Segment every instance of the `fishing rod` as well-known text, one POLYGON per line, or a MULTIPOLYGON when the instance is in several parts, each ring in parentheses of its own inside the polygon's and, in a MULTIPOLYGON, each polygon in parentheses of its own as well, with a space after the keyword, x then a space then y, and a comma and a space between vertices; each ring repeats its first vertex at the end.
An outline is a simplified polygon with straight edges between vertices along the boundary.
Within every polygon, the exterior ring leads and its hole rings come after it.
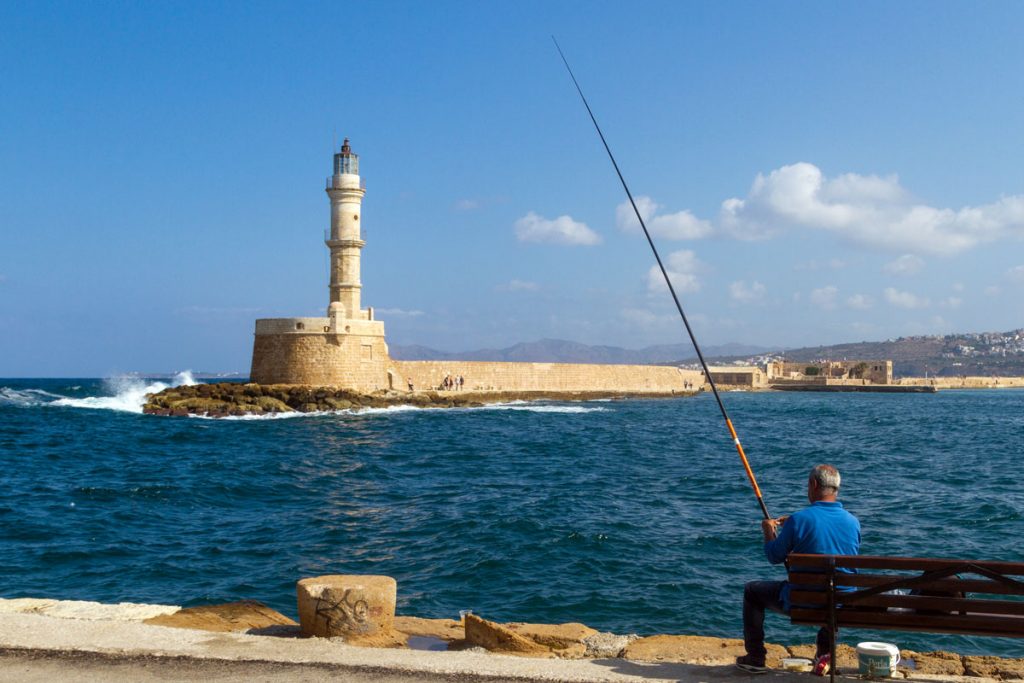
POLYGON ((551 36, 556 48, 579 94, 629 200, 663 276, 692 343, 714 396, 734 443, 765 519, 771 519, 755 477, 736 431, 723 403, 708 366, 670 279, 642 216, 590 106, 569 64, 556 39, 551 36))

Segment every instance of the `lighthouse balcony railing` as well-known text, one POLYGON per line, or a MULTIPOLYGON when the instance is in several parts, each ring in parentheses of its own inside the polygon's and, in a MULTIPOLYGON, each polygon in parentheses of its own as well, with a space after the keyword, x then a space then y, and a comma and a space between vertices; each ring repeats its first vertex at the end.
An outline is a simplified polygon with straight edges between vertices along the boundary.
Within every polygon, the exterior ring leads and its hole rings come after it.
MULTIPOLYGON (((340 176, 329 176, 326 178, 325 189, 342 189, 341 178, 340 176)), ((365 183, 361 178, 359 184, 360 189, 365 190, 365 183)))

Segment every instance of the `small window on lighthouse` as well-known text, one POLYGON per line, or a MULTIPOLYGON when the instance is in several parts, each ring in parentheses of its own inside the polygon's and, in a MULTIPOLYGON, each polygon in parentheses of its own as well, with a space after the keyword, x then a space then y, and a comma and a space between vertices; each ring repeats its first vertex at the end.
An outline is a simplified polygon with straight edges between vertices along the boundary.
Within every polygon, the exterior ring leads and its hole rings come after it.
POLYGON ((355 214, 353 217, 354 220, 358 220, 359 218, 358 214, 355 214))

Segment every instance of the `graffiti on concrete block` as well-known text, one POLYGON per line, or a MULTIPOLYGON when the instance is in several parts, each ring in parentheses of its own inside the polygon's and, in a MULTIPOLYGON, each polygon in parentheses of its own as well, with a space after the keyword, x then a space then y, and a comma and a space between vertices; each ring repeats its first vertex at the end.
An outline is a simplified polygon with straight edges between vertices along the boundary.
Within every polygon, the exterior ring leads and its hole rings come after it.
POLYGON ((368 604, 350 589, 346 589, 339 599, 335 599, 322 593, 317 599, 315 612, 318 618, 324 618, 329 633, 337 630, 341 631, 366 633, 372 629, 372 625, 369 621, 370 611, 368 604))

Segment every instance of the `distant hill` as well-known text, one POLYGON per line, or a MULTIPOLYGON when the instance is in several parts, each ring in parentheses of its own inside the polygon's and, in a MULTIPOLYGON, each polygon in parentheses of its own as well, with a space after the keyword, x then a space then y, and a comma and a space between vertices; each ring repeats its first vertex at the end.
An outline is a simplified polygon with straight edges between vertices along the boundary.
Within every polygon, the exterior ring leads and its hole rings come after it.
MULTIPOLYGON (((418 345, 403 346, 391 344, 389 348, 391 357, 400 360, 461 360, 507 362, 554 362, 592 364, 669 364, 697 358, 690 344, 658 345, 636 350, 610 346, 593 346, 565 340, 543 339, 538 341, 521 343, 502 349, 485 349, 457 352, 445 352, 418 345)), ((727 344, 701 348, 706 356, 742 356, 767 352, 768 348, 737 344, 727 344)))
MULTIPOLYGON (((795 361, 858 359, 890 359, 894 361, 894 375, 899 376, 955 376, 959 375, 978 376, 1024 376, 1024 328, 1005 332, 963 333, 947 335, 904 337, 877 342, 865 342, 789 349, 772 355, 795 361)), ((715 358, 717 362, 761 360, 749 358, 752 354, 739 353, 725 358, 715 358)))

